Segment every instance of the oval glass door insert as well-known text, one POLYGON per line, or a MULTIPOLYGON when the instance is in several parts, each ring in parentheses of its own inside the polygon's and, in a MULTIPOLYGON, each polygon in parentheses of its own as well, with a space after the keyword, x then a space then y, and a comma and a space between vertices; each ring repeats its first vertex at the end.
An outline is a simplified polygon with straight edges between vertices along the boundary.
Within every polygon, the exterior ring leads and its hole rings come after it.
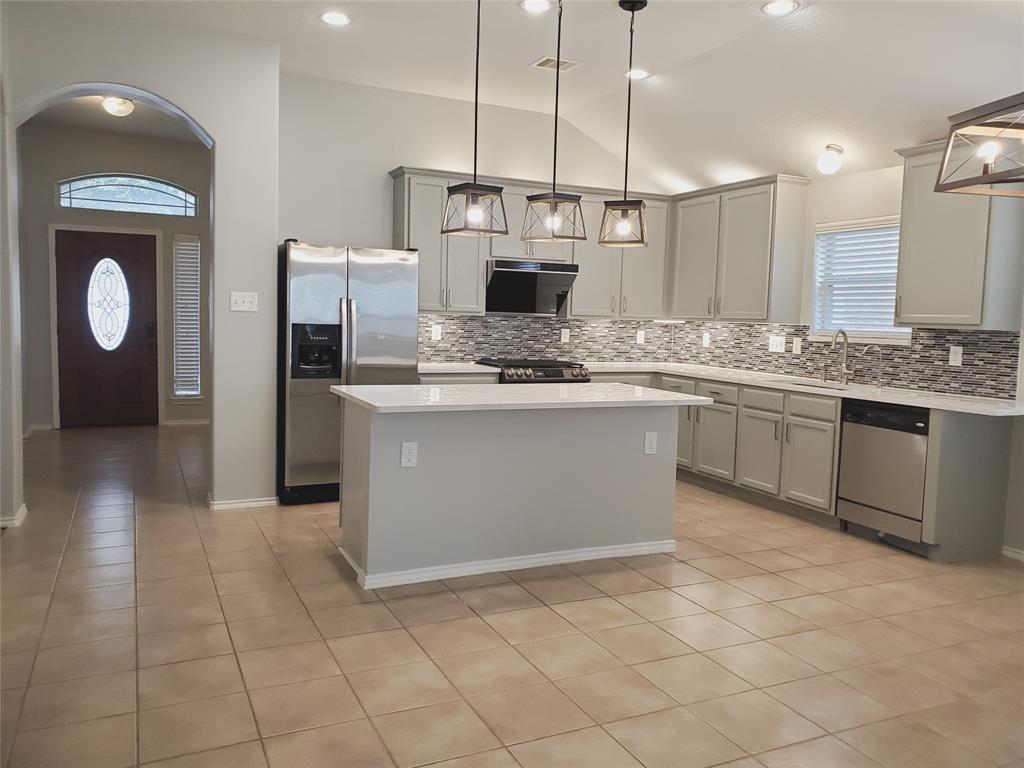
POLYGON ((98 262, 92 271, 87 290, 87 310, 91 331, 96 341, 102 349, 109 351, 117 348, 123 340, 128 326, 130 303, 129 291, 124 273, 118 263, 109 257, 105 257, 98 262))

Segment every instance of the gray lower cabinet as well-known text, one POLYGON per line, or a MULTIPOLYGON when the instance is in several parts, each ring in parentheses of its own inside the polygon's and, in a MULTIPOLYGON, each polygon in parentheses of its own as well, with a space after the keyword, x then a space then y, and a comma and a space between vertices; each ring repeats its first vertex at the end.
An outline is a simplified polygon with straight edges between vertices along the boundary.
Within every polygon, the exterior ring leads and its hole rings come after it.
MULTIPOLYGON (((694 431, 697 406, 684 406, 679 408, 677 451, 677 466, 688 468, 693 468, 693 455, 694 431)), ((696 381, 662 376, 660 380, 660 388, 685 394, 695 394, 696 388, 696 381)))
POLYGON ((782 460, 783 415, 741 406, 739 414, 736 459, 736 484, 772 494, 779 494, 780 473, 782 460))
POLYGON ((737 406, 716 403, 711 405, 705 405, 698 408, 694 439, 694 468, 698 471, 711 476, 731 481, 735 478, 735 468, 737 425, 737 406))
POLYGON ((788 415, 784 423, 784 444, 782 454, 781 495, 785 499, 826 511, 832 509, 834 456, 836 429, 835 423, 788 415))

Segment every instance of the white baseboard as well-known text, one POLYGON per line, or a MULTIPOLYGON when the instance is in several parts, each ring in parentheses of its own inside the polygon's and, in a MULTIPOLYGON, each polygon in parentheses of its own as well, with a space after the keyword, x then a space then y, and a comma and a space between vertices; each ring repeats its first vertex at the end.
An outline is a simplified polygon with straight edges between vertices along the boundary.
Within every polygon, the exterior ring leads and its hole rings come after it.
POLYGON ((223 510, 275 506, 279 503, 277 497, 270 497, 247 499, 240 499, 215 501, 208 496, 208 502, 210 510, 223 510))
POLYGON ((340 545, 339 551, 357 573, 359 584, 366 589, 380 588, 488 573, 518 570, 541 566, 615 557, 622 557, 675 551, 676 545, 674 540, 658 541, 576 549, 476 561, 368 575, 340 545))
POLYGON ((28 510, 26 504, 23 503, 13 517, 6 517, 0 516, 0 527, 16 527, 21 525, 27 514, 28 510))
POLYGON ((1024 549, 1020 549, 1008 546, 1004 546, 1002 550, 1003 556, 1020 561, 1024 561, 1024 549))

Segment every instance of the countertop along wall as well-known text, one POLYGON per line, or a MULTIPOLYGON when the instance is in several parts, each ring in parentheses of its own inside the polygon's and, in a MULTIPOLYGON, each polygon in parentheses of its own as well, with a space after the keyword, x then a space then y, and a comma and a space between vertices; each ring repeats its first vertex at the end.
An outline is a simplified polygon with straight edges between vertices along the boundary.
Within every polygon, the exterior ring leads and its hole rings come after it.
POLYGON ((76 129, 30 121, 19 130, 21 203, 20 252, 22 256, 23 372, 24 430, 52 427, 52 372, 50 348, 50 251, 49 228, 51 224, 110 228, 162 230, 162 260, 163 314, 159 319, 165 421, 210 419, 209 275, 212 250, 210 219, 212 152, 198 142, 186 142, 76 129), (175 233, 199 235, 204 289, 201 296, 203 344, 201 362, 203 399, 174 400, 172 385, 172 239, 175 233), (99 173, 127 173, 154 177, 183 187, 198 195, 198 214, 195 218, 92 210, 59 208, 55 186, 62 180, 99 173))

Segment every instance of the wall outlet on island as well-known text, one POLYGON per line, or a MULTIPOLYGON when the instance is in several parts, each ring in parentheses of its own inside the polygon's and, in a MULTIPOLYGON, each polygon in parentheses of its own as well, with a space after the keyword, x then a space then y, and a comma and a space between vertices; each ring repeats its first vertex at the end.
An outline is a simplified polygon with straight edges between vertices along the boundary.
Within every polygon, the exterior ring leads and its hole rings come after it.
POLYGON ((657 453, 657 432, 644 432, 644 455, 653 455, 657 453))
POLYGON ((418 442, 403 442, 401 445, 401 467, 406 468, 412 468, 417 466, 418 456, 418 442))
POLYGON ((645 344, 645 330, 638 330, 636 333, 636 344, 645 344))
POLYGON ((706 348, 710 347, 710 332, 703 332, 701 342, 702 347, 706 348))
POLYGON ((768 348, 770 352, 779 353, 785 352, 785 348, 786 336, 770 335, 768 338, 768 348))
POLYGON ((570 331, 567 327, 560 330, 560 339, 561 343, 565 343, 569 342, 570 338, 570 331))
POLYGON ((799 337, 795 337, 792 342, 792 354, 801 354, 802 350, 802 339, 799 337))
POLYGON ((438 324, 433 324, 431 327, 431 341, 438 341, 442 339, 442 326, 438 324))
POLYGON ((949 347, 949 354, 948 365, 958 367, 962 366, 963 358, 963 347, 961 346, 953 345, 949 347))

